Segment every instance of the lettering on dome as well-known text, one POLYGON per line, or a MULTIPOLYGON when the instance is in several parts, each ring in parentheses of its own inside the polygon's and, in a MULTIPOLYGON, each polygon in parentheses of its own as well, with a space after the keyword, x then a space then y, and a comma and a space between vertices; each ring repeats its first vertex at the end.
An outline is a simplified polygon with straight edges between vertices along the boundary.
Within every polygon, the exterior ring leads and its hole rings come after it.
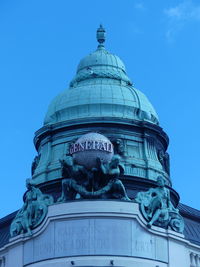
POLYGON ((77 142, 74 144, 70 146, 70 154, 72 154, 78 152, 92 150, 105 151, 111 153, 113 153, 113 146, 110 142, 93 140, 86 140, 83 142, 77 142))

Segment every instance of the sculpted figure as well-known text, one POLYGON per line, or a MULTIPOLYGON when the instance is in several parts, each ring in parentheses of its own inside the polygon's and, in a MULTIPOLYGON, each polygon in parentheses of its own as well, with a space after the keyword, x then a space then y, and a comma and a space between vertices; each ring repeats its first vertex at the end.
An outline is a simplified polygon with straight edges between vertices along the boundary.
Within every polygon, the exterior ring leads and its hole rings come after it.
POLYGON ((62 202, 75 199, 78 193, 81 198, 89 199, 104 198, 115 198, 125 200, 130 200, 127 195, 124 187, 122 183, 118 178, 123 172, 123 167, 120 163, 120 156, 114 155, 112 159, 109 163, 105 164, 97 157, 97 167, 92 168, 91 170, 87 170, 84 166, 81 166, 75 163, 73 157, 67 157, 66 160, 60 160, 62 167, 62 177, 64 178, 62 182, 62 193, 60 198, 58 198, 58 202, 62 202))
POLYGON ((79 190, 81 194, 81 190, 85 191, 85 186, 87 186, 88 182, 87 175, 87 171, 84 166, 79 165, 75 163, 73 157, 69 156, 67 156, 65 160, 60 160, 61 166, 61 171, 63 180, 62 181, 62 193, 60 198, 58 198, 57 202, 64 202, 68 200, 71 200, 76 198, 78 185, 80 186, 79 190))
POLYGON ((119 178, 120 175, 123 175, 124 171, 124 166, 120 163, 121 157, 118 155, 114 155, 109 163, 106 164, 102 162, 99 158, 97 158, 97 162, 99 166, 100 170, 100 181, 102 188, 95 192, 94 191, 94 195, 102 195, 104 199, 105 198, 115 198, 123 200, 130 200, 127 195, 123 184, 119 178))
POLYGON ((170 162, 169 155, 168 153, 163 151, 164 150, 158 150, 158 158, 165 171, 169 174, 170 174, 170 162))
POLYGON ((31 174, 34 175, 36 169, 39 163, 41 155, 40 154, 36 156, 35 157, 32 163, 31 170, 31 174))
POLYGON ((178 209, 174 208, 174 207, 170 199, 170 191, 165 186, 165 181, 163 177, 162 176, 158 176, 157 181, 157 186, 158 187, 149 189, 147 192, 139 192, 136 197, 135 199, 140 205, 141 211, 143 215, 147 220, 148 221, 147 225, 150 229, 153 224, 166 228, 169 226, 174 230, 178 232, 183 232, 184 227, 184 223, 182 218, 179 213, 178 209))
POLYGON ((30 178, 26 180, 27 192, 25 193, 24 200, 25 198, 23 207, 19 210, 16 216, 11 225, 10 229, 10 233, 11 237, 13 237, 23 233, 27 233, 29 235, 33 234, 32 233, 32 229, 36 228, 43 220, 45 217, 47 212, 48 206, 49 205, 53 203, 53 198, 50 196, 42 193, 39 188, 36 188, 30 178))
POLYGON ((122 139, 117 139, 113 141, 114 146, 115 150, 115 153, 121 155, 119 156, 123 156, 125 153, 125 148, 124 143, 122 139))

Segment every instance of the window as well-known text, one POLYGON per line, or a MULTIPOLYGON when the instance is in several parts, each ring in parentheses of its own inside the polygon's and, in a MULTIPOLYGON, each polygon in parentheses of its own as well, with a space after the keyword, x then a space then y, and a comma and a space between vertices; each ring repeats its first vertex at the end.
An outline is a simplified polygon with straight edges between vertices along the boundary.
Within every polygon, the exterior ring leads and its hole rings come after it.
POLYGON ((3 256, 2 258, 0 255, 0 267, 5 267, 5 257, 3 256))

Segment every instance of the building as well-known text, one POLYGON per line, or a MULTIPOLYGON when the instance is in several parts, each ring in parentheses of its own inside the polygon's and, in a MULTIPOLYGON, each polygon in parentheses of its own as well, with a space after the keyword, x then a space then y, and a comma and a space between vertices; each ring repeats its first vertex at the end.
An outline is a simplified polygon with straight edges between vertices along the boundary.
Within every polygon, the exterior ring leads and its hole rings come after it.
POLYGON ((77 72, 68 89, 56 97, 49 106, 44 122, 43 127, 36 132, 34 142, 38 154, 35 158, 32 165, 32 179, 27 181, 27 190, 24 196, 24 206, 17 212, 11 214, 0 220, 0 266, 8 267, 37 266, 59 267, 70 266, 98 266, 177 267, 200 266, 200 212, 183 204, 179 203, 179 194, 173 189, 170 177, 169 156, 167 152, 168 144, 168 136, 159 125, 158 117, 153 107, 144 94, 133 87, 132 83, 127 75, 123 62, 116 56, 108 52, 104 47, 105 37, 105 30, 101 25, 97 32, 98 47, 96 51, 83 58, 78 65, 77 72))

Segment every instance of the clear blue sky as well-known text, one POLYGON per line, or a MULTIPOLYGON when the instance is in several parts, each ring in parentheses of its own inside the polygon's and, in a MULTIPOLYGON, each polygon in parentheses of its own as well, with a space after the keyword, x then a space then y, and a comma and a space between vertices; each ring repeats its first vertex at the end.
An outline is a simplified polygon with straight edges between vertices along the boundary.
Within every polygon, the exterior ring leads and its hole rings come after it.
POLYGON ((32 141, 34 132, 42 126, 45 113, 50 102, 54 96, 67 87, 74 75, 80 59, 96 49, 96 29, 102 22, 107 31, 106 48, 111 52, 118 55, 124 62, 129 76, 137 88, 146 94, 154 106, 160 118, 161 125, 170 137, 171 175, 174 188, 179 192, 182 202, 200 210, 199 192, 200 182, 200 174, 199 170, 200 162, 200 111, 200 0, 188 0, 100 0, 67 0, 0 0, 0 83, 1 101, 0 105, 1 123, 0 139, 1 143, 0 178, 0 218, 22 206, 22 197, 25 190, 25 179, 30 177, 30 172, 32 160, 36 154, 32 141))

